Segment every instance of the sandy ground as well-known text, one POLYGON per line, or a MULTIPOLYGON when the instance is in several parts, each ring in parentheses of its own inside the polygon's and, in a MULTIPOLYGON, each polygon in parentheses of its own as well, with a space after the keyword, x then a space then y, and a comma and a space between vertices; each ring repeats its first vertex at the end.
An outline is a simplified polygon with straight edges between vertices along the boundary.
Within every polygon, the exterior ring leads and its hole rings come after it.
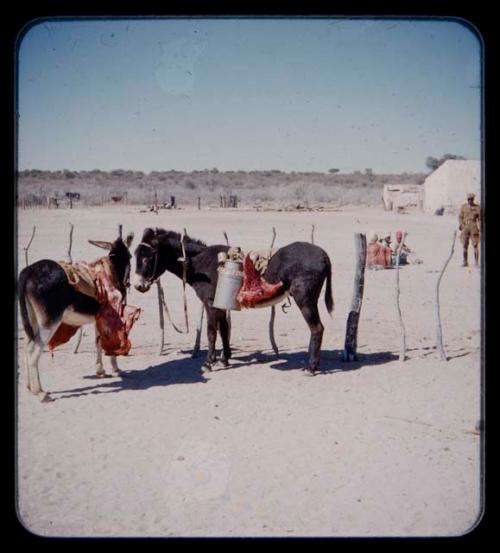
MULTIPOLYGON (((132 332, 132 354, 118 359, 125 378, 95 379, 93 329, 86 326, 79 353, 74 354, 75 339, 40 360, 42 384, 57 401, 44 405, 27 392, 25 370, 19 370, 17 423, 18 459, 18 514, 29 531, 45 536, 444 536, 465 534, 480 518, 482 444, 475 427, 481 416, 481 276, 478 268, 461 268, 461 247, 459 242, 443 279, 441 296, 444 343, 450 361, 441 362, 435 348, 434 290, 437 276, 450 250, 455 217, 386 213, 379 209, 345 208, 341 211, 305 213, 186 210, 140 213, 137 207, 19 211, 19 266, 24 266, 24 248, 36 224, 36 235, 29 252, 30 262, 43 258, 63 259, 68 249, 69 222, 74 223, 73 258, 92 260, 102 253, 86 239, 114 240, 118 223, 135 232, 137 244, 145 227, 156 226, 181 231, 185 226, 191 236, 213 243, 224 243, 223 230, 233 243, 245 249, 268 247, 275 226, 278 246, 310 238, 311 225, 315 224, 315 242, 327 251, 333 262, 334 315, 330 320, 321 295, 320 312, 325 328, 321 375, 308 379, 300 369, 305 365, 309 332, 295 304, 286 315, 277 310, 276 337, 283 358, 274 358, 268 338, 269 309, 233 312, 233 359, 230 368, 202 376, 199 371, 207 343, 204 329, 201 358, 190 359, 200 304, 189 288, 188 297, 191 331, 187 336, 168 328, 166 353, 159 355, 160 336, 156 290, 143 295, 132 289, 128 302, 144 309, 132 332), (368 271, 358 339, 360 360, 348 365, 341 362, 346 320, 352 296, 355 263, 354 232, 404 228, 409 232, 408 241, 425 263, 400 269, 401 304, 407 335, 408 361, 398 361, 400 335, 395 302, 395 271, 368 271)), ((175 323, 183 327, 181 281, 168 274, 161 278, 175 323)), ((19 332, 19 354, 27 341, 19 332)))

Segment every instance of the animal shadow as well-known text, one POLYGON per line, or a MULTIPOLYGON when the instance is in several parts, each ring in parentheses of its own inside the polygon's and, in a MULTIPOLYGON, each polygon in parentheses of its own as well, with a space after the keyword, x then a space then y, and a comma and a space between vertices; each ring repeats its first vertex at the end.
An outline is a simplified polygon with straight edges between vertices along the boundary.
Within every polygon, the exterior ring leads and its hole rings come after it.
POLYGON ((95 385, 82 387, 66 390, 59 390, 51 392, 54 400, 103 393, 114 393, 126 390, 145 390, 160 386, 166 386, 174 384, 191 384, 208 382, 201 372, 199 360, 189 358, 185 358, 168 361, 139 370, 122 371, 121 377, 98 379, 94 376, 83 378, 95 380, 95 385))
MULTIPOLYGON (((380 352, 364 354, 358 352, 356 361, 345 362, 342 357, 343 353, 342 350, 323 351, 321 354, 319 374, 327 374, 357 370, 365 366, 375 366, 397 360, 399 357, 391 352, 380 352)), ((303 352, 280 353, 279 359, 274 358, 274 363, 269 366, 274 369, 283 371, 297 369, 303 370, 307 367, 308 359, 308 353, 303 352)))
MULTIPOLYGON (((305 351, 292 352, 281 350, 278 357, 272 352, 265 352, 260 350, 251 353, 247 353, 243 355, 234 355, 231 359, 229 367, 215 369, 217 372, 236 369, 257 364, 269 364, 270 368, 283 371, 300 369, 304 370, 307 366, 309 354, 305 351)), ((321 352, 320 371, 318 374, 327 374, 337 372, 342 372, 359 369, 364 366, 372 366, 387 363, 398 359, 398 356, 390 352, 380 352, 364 354, 358 352, 356 361, 344 362, 342 358, 342 350, 336 350, 329 351, 325 350, 321 352)))

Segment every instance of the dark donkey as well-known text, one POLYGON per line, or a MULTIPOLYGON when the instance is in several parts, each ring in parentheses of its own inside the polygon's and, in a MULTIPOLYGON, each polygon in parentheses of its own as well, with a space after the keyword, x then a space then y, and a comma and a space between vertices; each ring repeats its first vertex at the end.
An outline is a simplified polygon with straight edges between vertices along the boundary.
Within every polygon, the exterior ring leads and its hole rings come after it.
MULTIPOLYGON (((24 268, 19 275, 18 286, 18 293, 22 323, 28 339, 24 358, 28 380, 28 389, 44 401, 50 401, 50 396, 42 390, 39 376, 38 363, 44 349, 62 324, 70 325, 74 328, 86 324, 94 323, 100 307, 99 300, 78 291, 70 283, 65 271, 60 264, 53 260, 43 259, 24 268)), ((127 289, 130 285, 130 255, 129 248, 133 239, 133 233, 129 233, 124 242, 121 237, 112 242, 88 240, 91 244, 110 251, 108 256, 123 301, 126 297, 127 289)), ((97 350, 96 373, 99 377, 106 376, 102 364, 102 351, 99 334, 96 326, 96 346, 97 350)), ((112 370, 115 375, 119 375, 120 371, 117 365, 116 358, 113 354, 111 360, 112 370)))
MULTIPOLYGON (((270 284, 281 282, 280 295, 287 293, 293 297, 310 329, 309 359, 306 371, 311 375, 319 369, 320 351, 324 327, 321 322, 318 310, 318 300, 324 282, 326 279, 325 301, 328 312, 332 312, 334 304, 331 289, 331 262, 326 252, 318 246, 303 242, 294 242, 277 250, 270 260, 262 277, 270 284)), ((186 281, 194 290, 206 308, 207 316, 208 352, 203 368, 209 371, 216 358, 215 345, 218 330, 222 340, 223 347, 221 360, 226 366, 231 355, 228 332, 228 324, 225 311, 213 307, 217 279, 218 253, 228 251, 229 247, 225 245, 216 245, 208 246, 201 241, 184 236, 184 244, 187 260, 186 281)), ((135 289, 145 293, 166 270, 181 278, 183 274, 181 235, 172 231, 147 228, 135 252, 136 262, 135 289)))

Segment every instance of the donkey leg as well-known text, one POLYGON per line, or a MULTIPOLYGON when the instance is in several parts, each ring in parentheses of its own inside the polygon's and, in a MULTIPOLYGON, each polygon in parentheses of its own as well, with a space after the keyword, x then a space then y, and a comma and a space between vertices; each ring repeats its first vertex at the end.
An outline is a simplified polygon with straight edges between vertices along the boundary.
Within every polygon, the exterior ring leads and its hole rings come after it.
POLYGON ((32 394, 37 395, 43 391, 41 385, 39 375, 38 366, 39 360, 43 352, 43 344, 40 344, 39 339, 34 340, 29 342, 27 348, 27 365, 28 387, 29 390, 32 394))
POLYGON ((46 402, 53 401, 49 393, 44 391, 41 385, 39 373, 39 361, 45 347, 54 333, 57 329, 59 325, 59 320, 58 322, 48 327, 40 326, 35 338, 35 340, 28 343, 27 355, 28 367, 28 386, 31 393, 39 397, 42 402, 46 402))
POLYGON ((118 366, 117 359, 117 357, 113 355, 114 356, 110 356, 110 360, 112 369, 112 374, 116 376, 121 376, 122 374, 122 372, 118 366))
POLYGON ((102 354, 101 341, 100 343, 101 338, 96 325, 95 325, 95 335, 96 357, 96 361, 95 365, 96 371, 96 376, 99 378, 104 378, 106 375, 105 371, 103 367, 102 354))
POLYGON ((308 365, 305 370, 307 376, 313 376, 316 371, 319 371, 320 353, 324 328, 320 319, 317 304, 301 302, 296 300, 303 316, 309 327, 311 334, 308 352, 309 357, 308 361, 308 365))
POLYGON ((29 351, 33 346, 33 342, 29 339, 28 342, 24 351, 24 355, 23 357, 24 361, 24 365, 27 379, 27 388, 31 393, 32 387, 31 379, 30 360, 29 351))
POLYGON ((216 353, 215 346, 217 334, 218 320, 217 314, 217 310, 213 307, 207 306, 207 329, 208 349, 207 356, 202 366, 202 372, 208 371, 212 371, 212 366, 216 359, 216 353))
MULTIPOLYGON (((103 378, 107 375, 103 366, 102 354, 102 350, 99 333, 97 327, 95 327, 95 334, 96 356, 96 376, 99 378, 103 378)), ((110 356, 110 361, 113 375, 118 376, 122 374, 119 368, 117 363, 116 356, 112 355, 114 356, 110 356)))
MULTIPOLYGON (((27 388, 31 393, 32 389, 32 381, 30 365, 30 352, 34 347, 34 341, 27 337, 27 343, 23 353, 23 359, 27 380, 27 388)), ((38 322, 35 313, 31 304, 28 300, 26 303, 30 324, 35 334, 35 336, 38 331, 38 322)))
POLYGON ((232 354, 230 346, 230 328, 229 323, 226 312, 222 312, 219 318, 219 323, 218 327, 222 342, 223 349, 221 359, 222 364, 226 367, 229 365, 229 360, 232 354))

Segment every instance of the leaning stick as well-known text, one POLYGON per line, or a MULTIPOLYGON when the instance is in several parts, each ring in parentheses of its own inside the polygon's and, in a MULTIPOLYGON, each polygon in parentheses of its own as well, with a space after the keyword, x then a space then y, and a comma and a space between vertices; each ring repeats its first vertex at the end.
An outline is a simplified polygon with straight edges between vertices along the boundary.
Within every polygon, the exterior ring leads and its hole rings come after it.
POLYGON ((199 319, 198 324, 196 330, 196 335, 195 342, 192 353, 191 357, 194 358, 199 354, 202 328, 205 309, 204 304, 200 302, 200 306, 201 306, 199 319))
POLYGON ((273 248, 276 237, 276 232, 275 227, 272 227, 273 235, 272 241, 270 247, 271 250, 273 248))
POLYGON ((315 226, 316 225, 312 224, 311 235, 311 243, 314 244, 314 236, 315 226))
POLYGON ((79 330, 79 334, 78 339, 73 352, 75 354, 77 353, 82 339, 83 331, 83 327, 81 326, 79 330))
POLYGON ((274 304, 271 308, 271 315, 269 323, 269 335, 272 348, 276 356, 279 357, 279 349, 276 343, 274 333, 274 326, 276 310, 275 311, 275 306, 274 304))
POLYGON ((454 251, 456 235, 457 231, 455 230, 453 233, 451 249, 450 253, 444 264, 442 269, 438 277, 436 285, 435 298, 435 307, 437 331, 436 346, 439 352, 442 361, 447 361, 448 359, 445 352, 443 344, 442 335, 442 331, 440 313, 439 290, 442 277, 447 267, 447 266, 453 255, 454 251))
MULTIPOLYGON (((230 310, 226 310, 226 317, 228 325, 228 341, 230 341, 231 333, 231 312, 230 310)), ((227 246, 230 246, 230 244, 227 233, 224 230, 223 233, 227 246)))
MULTIPOLYGON (((277 345, 275 339, 274 330, 275 314, 276 316, 275 304, 271 308, 271 315, 268 327, 269 329, 269 336, 273 351, 278 358, 279 356, 279 349, 277 345)), ((275 227, 272 227, 273 235, 272 241, 270 247, 270 256, 276 237, 276 232, 275 227)))
POLYGON ((355 237, 356 265, 356 269, 354 281, 354 288, 350 311, 348 317, 346 326, 345 343, 343 353, 343 361, 348 362, 357 360, 357 334, 364 289, 364 276, 365 272, 367 247, 366 242, 366 235, 356 232, 355 237))
POLYGON ((399 322, 401 330, 401 338, 399 360, 404 362, 406 358, 406 342, 405 329, 399 302, 400 295, 399 276, 399 268, 400 256, 405 240, 407 234, 406 231, 403 235, 401 242, 396 251, 396 306, 398 314, 399 322))
POLYGON ((186 272, 187 264, 187 258, 185 249, 185 245, 184 245, 187 234, 186 228, 183 228, 183 235, 181 240, 182 254, 183 275, 182 279, 183 287, 183 306, 185 322, 186 329, 186 333, 189 333, 189 326, 187 305, 186 294, 185 290, 187 274, 186 272))
MULTIPOLYGON (((195 343, 192 352, 191 357, 194 358, 199 354, 201 340, 201 336, 205 307, 203 303, 201 303, 201 308, 195 335, 195 343)), ((227 311, 228 323, 230 323, 230 313, 231 312, 227 311)), ((227 234, 224 232, 225 237, 227 245, 229 245, 227 234)), ((198 203, 200 200, 198 197, 198 203)))
MULTIPOLYGON (((72 257, 72 252, 71 254, 72 248, 73 235, 74 225, 71 223, 69 223, 70 227, 69 241, 68 252, 68 259, 71 264, 73 262, 72 257)), ((75 354, 77 353, 82 340, 83 334, 83 326, 80 326, 79 331, 77 342, 73 351, 74 355, 75 354)))
POLYGON ((28 251, 34 238, 36 229, 36 225, 35 227, 34 225, 31 237, 27 246, 25 248, 24 246, 25 257, 26 267, 28 264, 28 251))
POLYGON ((164 346, 164 322, 163 305, 164 297, 163 290, 161 285, 160 278, 156 280, 158 300, 159 314, 159 323, 161 331, 161 337, 160 356, 163 352, 164 346))

